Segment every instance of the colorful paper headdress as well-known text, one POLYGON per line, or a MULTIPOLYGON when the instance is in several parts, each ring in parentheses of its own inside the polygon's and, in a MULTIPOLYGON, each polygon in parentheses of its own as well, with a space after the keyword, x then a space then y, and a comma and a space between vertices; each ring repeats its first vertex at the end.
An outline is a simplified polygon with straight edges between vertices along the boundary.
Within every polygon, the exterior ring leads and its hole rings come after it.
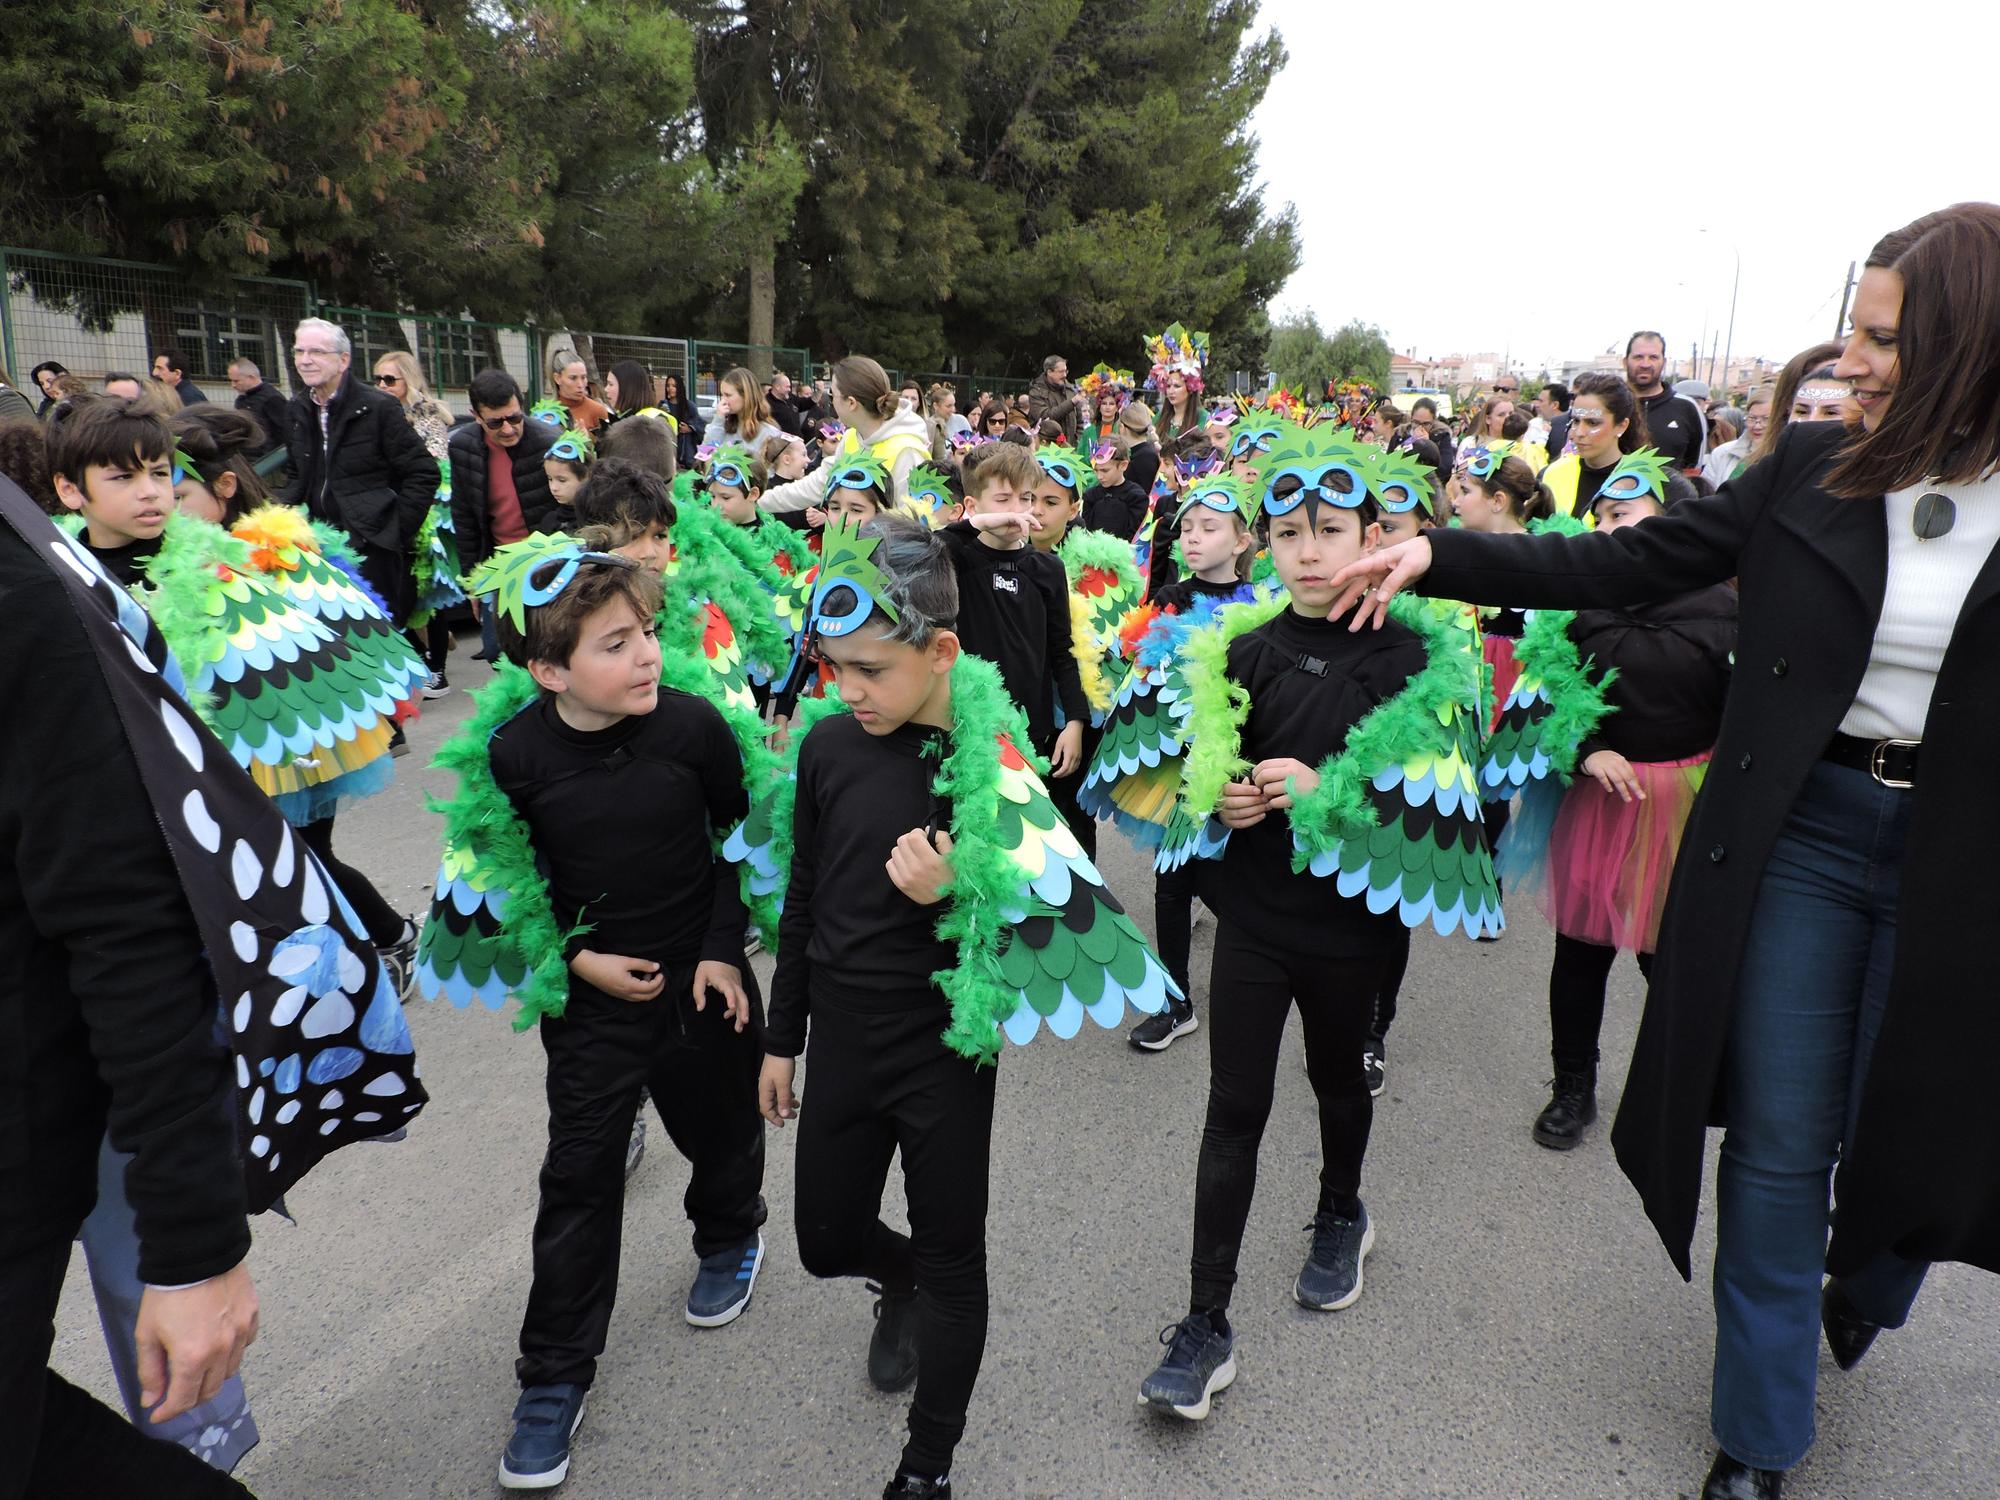
POLYGON ((844 435, 846 428, 844 424, 838 421, 818 423, 818 433, 822 439, 837 439, 844 435))
POLYGON ((1240 413, 1236 405, 1232 403, 1215 407, 1207 414, 1207 423, 1211 425, 1217 424, 1232 426, 1238 421, 1240 413))
POLYGON ((1035 451, 1034 459, 1043 472, 1080 496, 1084 488, 1094 481, 1094 473, 1089 460, 1076 450, 1065 445, 1045 445, 1035 451))
POLYGON ((570 420, 569 410, 561 401, 554 398, 545 397, 532 405, 529 409, 527 415, 532 420, 552 425, 559 429, 566 427, 570 420))
POLYGON ((547 604, 571 583, 584 563, 630 569, 638 565, 630 559, 585 548, 573 536, 536 533, 520 541, 503 546, 476 567, 467 581, 468 594, 491 600, 492 606, 512 622, 516 630, 525 634, 527 610, 547 604))
POLYGON ((1100 362, 1079 381, 1079 388, 1089 401, 1093 414, 1103 395, 1110 394, 1116 396, 1120 410, 1132 397, 1134 386, 1134 373, 1129 370, 1118 370, 1100 362))
POLYGON ((1370 487, 1381 509, 1391 514, 1401 514, 1421 507, 1426 514, 1435 515, 1433 477, 1430 469, 1410 453, 1399 449, 1370 449, 1373 459, 1370 487))
POLYGON ((171 452, 172 474, 172 482, 176 487, 188 476, 201 477, 198 464, 181 446, 176 440, 171 452))
POLYGON ((877 608, 893 623, 900 623, 900 613, 889 600, 889 580, 871 558, 881 541, 881 536, 861 536, 859 528, 848 517, 833 516, 823 533, 811 604, 805 623, 807 638, 817 635, 844 636, 859 628, 877 608))
POLYGON ((562 432, 547 451, 545 458, 588 464, 594 461, 595 453, 594 442, 588 433, 575 429, 570 429, 562 432))
POLYGON ((828 497, 836 489, 875 489, 886 500, 891 490, 890 478, 887 468, 867 450, 858 450, 842 456, 829 475, 825 487, 828 497))
POLYGON ((719 445, 710 456, 708 461, 707 478, 710 484, 719 483, 748 491, 754 484, 754 460, 748 449, 739 444, 719 445))
POLYGON ((919 464, 910 471, 905 482, 906 492, 911 503, 929 518, 934 528, 942 524, 943 513, 958 502, 958 496, 954 493, 949 477, 930 464, 919 464))
POLYGON ((1149 390, 1161 390, 1167 373, 1178 372, 1184 376, 1191 391, 1201 391, 1203 384, 1203 375, 1209 354, 1210 338, 1207 332, 1191 332, 1178 322, 1174 322, 1162 334, 1146 336, 1144 346, 1151 371, 1144 387, 1149 390))
POLYGON ((1625 455, 1606 479, 1590 502, 1592 511, 1599 502, 1652 498, 1663 507, 1667 504, 1666 485, 1669 469, 1667 460, 1654 448, 1646 447, 1625 455))
POLYGON ((1260 468, 1287 424, 1275 414, 1268 411, 1253 411, 1246 414, 1233 431, 1229 456, 1232 462, 1247 462, 1260 468))
POLYGON ((1196 504, 1215 511, 1239 516, 1246 528, 1254 529, 1262 507, 1262 494, 1255 484, 1231 474, 1219 473, 1202 478, 1186 488, 1175 514, 1176 524, 1180 523, 1196 504))
POLYGON ((1306 505, 1328 504, 1342 508, 1357 508, 1368 500, 1372 454, 1343 429, 1307 428, 1287 423, 1273 444, 1264 467, 1263 513, 1274 518, 1306 505))

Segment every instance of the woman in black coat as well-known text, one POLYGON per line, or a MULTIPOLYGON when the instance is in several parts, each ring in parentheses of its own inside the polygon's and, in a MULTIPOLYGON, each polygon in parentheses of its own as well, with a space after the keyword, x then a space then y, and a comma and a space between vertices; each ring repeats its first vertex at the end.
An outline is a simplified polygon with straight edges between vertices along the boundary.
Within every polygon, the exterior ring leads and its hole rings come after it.
POLYGON ((1772 1498, 1811 1443, 1819 1329, 1844 1369, 1858 1361, 1879 1329, 1902 1324, 1929 1261, 1949 1258, 2000 1271, 2000 1007, 1993 1004, 1992 914, 2000 908, 2000 809, 1991 757, 2000 740, 2000 697, 1991 684, 2000 626, 2000 206, 1959 204, 1885 237, 1867 260, 1839 373, 1853 384, 1862 430, 1820 423, 1789 428, 1771 457, 1707 497, 1625 531, 1568 538, 1431 532, 1346 569, 1358 626, 1420 577, 1424 593, 1522 607, 1621 607, 1739 577, 1740 621, 1735 673, 1712 765, 1684 840, 1613 1144, 1677 1267, 1688 1277, 1706 1125, 1726 1127, 1718 1183, 1717 1346, 1712 1422, 1721 1450, 1703 1493, 1707 1500, 1772 1498), (1825 1247, 1834 1163, 1839 1209, 1825 1247))

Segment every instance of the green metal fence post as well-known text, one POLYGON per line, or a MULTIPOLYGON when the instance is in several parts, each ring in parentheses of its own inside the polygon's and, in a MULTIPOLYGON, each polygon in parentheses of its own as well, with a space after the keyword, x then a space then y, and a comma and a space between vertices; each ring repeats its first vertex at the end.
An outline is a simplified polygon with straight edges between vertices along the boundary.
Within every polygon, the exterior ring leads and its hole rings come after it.
POLYGON ((11 373, 16 369, 11 313, 12 289, 5 248, 0 248, 0 368, 4 368, 11 373))

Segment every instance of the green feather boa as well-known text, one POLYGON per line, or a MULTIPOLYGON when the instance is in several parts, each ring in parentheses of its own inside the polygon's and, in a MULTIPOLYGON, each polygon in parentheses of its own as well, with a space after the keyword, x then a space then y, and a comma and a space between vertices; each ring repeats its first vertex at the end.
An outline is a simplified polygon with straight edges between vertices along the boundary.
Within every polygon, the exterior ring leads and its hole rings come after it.
POLYGON ((765 580, 771 571, 768 555, 760 557, 759 544, 743 529, 726 522, 705 506, 695 505, 680 510, 672 531, 677 562, 666 583, 669 591, 705 598, 717 604, 733 625, 748 660, 778 671, 789 658, 791 644, 779 627, 765 580))
MULTIPOLYGON (((935 931, 941 940, 956 944, 958 964, 930 976, 950 1002, 951 1020, 941 1039, 948 1048, 976 1062, 995 1063, 1003 1045, 1000 1023, 1019 1005, 1020 994, 998 981, 998 961, 1013 933, 1006 912, 1018 902, 1023 874, 1011 852, 997 843, 1000 736, 1005 734, 1038 771, 1043 765, 1029 752, 1025 718, 1003 689, 997 667, 964 653, 950 672, 953 726, 948 735, 950 748, 933 783, 933 792, 951 802, 952 874, 935 931)), ((772 810, 772 850, 777 868, 789 870, 793 854, 796 777, 781 782, 772 810)), ((813 723, 846 709, 837 697, 801 701, 791 744, 800 748, 813 723)))
POLYGON ((426 797, 428 809, 444 818, 447 844, 462 850, 476 850, 494 885, 508 893, 499 942, 512 947, 528 971, 527 981, 514 993, 520 1006, 512 1024, 517 1031, 529 1029, 545 1016, 562 1016, 568 996, 567 944, 589 928, 581 923, 565 931, 556 920, 551 892, 539 865, 528 830, 492 773, 489 742, 496 731, 537 699, 539 690, 525 669, 503 660, 490 683, 472 693, 476 711, 438 750, 430 764, 456 773, 459 788, 453 798, 426 797))
MULTIPOLYGON (((1288 818, 1297 840, 1292 861, 1294 872, 1304 869, 1313 855, 1328 851, 1380 825, 1367 793, 1378 770, 1435 750, 1440 716, 1451 707, 1473 712, 1466 632, 1457 630, 1424 600, 1398 595, 1390 604, 1391 616, 1418 635, 1426 648, 1426 666, 1399 691, 1353 725, 1341 750, 1321 761, 1318 786, 1303 794, 1287 783, 1294 802, 1288 818)), ((1247 691, 1226 676, 1229 643, 1273 619, 1289 602, 1285 598, 1227 607, 1218 613, 1218 628, 1195 635, 1185 650, 1191 709, 1187 729, 1192 740, 1184 770, 1183 799, 1190 816, 1205 817, 1215 807, 1225 783, 1250 768, 1241 751, 1242 729, 1251 708, 1247 691)))
MULTIPOLYGON (((1530 615, 1514 654, 1523 671, 1539 678, 1552 706, 1540 725, 1539 742, 1552 767, 1566 784, 1573 778, 1579 747, 1613 709, 1606 700, 1606 690, 1618 675, 1614 669, 1593 682, 1589 670, 1591 662, 1580 660, 1575 642, 1568 633, 1575 611, 1534 611, 1530 615)), ((1590 529, 1572 516, 1553 516, 1530 524, 1531 533, 1574 536, 1590 529)))

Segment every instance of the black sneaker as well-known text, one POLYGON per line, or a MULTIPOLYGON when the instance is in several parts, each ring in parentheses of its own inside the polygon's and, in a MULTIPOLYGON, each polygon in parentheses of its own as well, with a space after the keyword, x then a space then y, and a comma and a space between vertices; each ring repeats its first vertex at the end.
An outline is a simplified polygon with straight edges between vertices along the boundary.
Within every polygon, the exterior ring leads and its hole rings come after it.
POLYGON ((1363 1053, 1363 1067, 1371 1097, 1380 1097, 1386 1088, 1386 1044, 1383 1038, 1375 1037, 1370 1040, 1363 1053))
POLYGON ((1548 1149, 1566 1151, 1575 1148, 1597 1116, 1594 1075, 1587 1072, 1558 1072, 1553 1082, 1551 1099, 1534 1122, 1532 1133, 1536 1143, 1548 1149))
POLYGON ((1373 1245, 1376 1233, 1364 1205, 1356 1218, 1343 1218, 1323 1207, 1309 1227, 1313 1235, 1311 1250, 1294 1286, 1294 1298, 1302 1307, 1322 1311, 1341 1310, 1356 1303, 1363 1291, 1363 1264, 1373 1245))
POLYGON ((1213 1396, 1233 1383, 1237 1372, 1233 1357, 1233 1333, 1217 1333, 1206 1313, 1192 1313, 1160 1332, 1160 1342, 1167 1346, 1167 1353, 1158 1366, 1141 1382, 1139 1404, 1192 1421, 1204 1420, 1209 1413, 1213 1396))
POLYGON ((442 671, 430 673, 420 696, 427 700, 440 699, 449 695, 452 690, 446 675, 442 671))
POLYGON ((378 947, 377 951, 393 990, 400 1002, 407 1002, 412 991, 415 977, 414 963, 419 939, 419 930, 411 920, 405 919, 403 934, 392 944, 378 947))
POLYGON ((874 1283, 868 1283, 868 1289, 879 1294, 873 1308, 876 1320, 868 1351, 868 1378, 877 1390, 893 1394, 906 1390, 916 1381, 918 1369, 917 1324, 919 1320, 916 1291, 892 1292, 874 1283))
POLYGON ((895 1476, 883 1491, 883 1500, 949 1500, 953 1492, 948 1475, 929 1478, 916 1475, 899 1468, 895 1476))
POLYGON ((1148 1051, 1164 1051, 1178 1038, 1198 1029, 1199 1022, 1190 999, 1172 1000, 1158 1013, 1145 1019, 1127 1035, 1132 1047, 1148 1051))
POLYGON ((401 757, 406 755, 411 751, 404 732, 401 723, 394 723, 392 727, 392 734, 389 750, 392 757, 401 757))

